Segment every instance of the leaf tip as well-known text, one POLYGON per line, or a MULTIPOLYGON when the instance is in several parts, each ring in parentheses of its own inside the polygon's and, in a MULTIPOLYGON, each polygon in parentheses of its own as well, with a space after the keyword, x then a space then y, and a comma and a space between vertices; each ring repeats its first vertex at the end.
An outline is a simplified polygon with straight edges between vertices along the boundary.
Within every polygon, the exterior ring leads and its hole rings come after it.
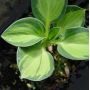
POLYGON ((5 40, 4 33, 2 33, 1 38, 5 40))

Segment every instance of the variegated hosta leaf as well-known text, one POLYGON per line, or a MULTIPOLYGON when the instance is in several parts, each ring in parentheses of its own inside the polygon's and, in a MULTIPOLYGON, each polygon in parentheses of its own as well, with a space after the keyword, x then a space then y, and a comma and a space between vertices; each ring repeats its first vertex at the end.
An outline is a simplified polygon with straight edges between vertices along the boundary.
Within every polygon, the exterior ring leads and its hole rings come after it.
POLYGON ((40 47, 36 45, 33 45, 35 46, 24 48, 19 48, 17 54, 17 62, 19 69, 21 73, 21 78, 30 79, 28 80, 36 81, 40 81, 47 78, 51 75, 52 75, 52 74, 54 70, 54 61, 52 55, 48 52, 42 47, 40 47))
POLYGON ((78 60, 83 60, 88 59, 89 50, 89 46, 88 39, 89 39, 88 34, 88 29, 86 28, 80 27, 82 28, 72 28, 67 30, 64 35, 64 39, 60 42, 59 43, 57 49, 60 54, 65 57, 69 59, 78 60))
POLYGON ((2 38, 9 43, 15 46, 17 46, 24 47, 33 45, 37 43, 43 39, 44 39, 44 27, 42 23, 42 22, 35 18, 29 17, 25 18, 19 20, 15 22, 7 28, 3 34, 2 33, 2 38))
POLYGON ((34 16, 43 21, 46 23, 49 23, 54 20, 58 18, 62 12, 63 9, 65 5, 67 0, 31 0, 32 8, 32 9, 34 16))
POLYGON ((57 27, 61 27, 65 29, 71 28, 74 27, 78 27, 82 26, 83 22, 84 24, 85 14, 85 9, 79 7, 74 5, 68 5, 68 7, 67 7, 65 15, 61 18, 63 19, 58 19, 56 23, 57 23, 57 27))

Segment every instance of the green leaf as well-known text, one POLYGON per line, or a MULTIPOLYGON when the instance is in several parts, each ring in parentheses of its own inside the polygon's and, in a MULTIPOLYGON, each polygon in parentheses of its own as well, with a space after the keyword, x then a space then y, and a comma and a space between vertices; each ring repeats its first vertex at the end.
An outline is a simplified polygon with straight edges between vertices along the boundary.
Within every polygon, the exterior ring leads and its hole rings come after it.
POLYGON ((27 46, 31 46, 37 43, 43 39, 45 38, 44 35, 44 24, 43 26, 42 22, 35 18, 30 17, 26 17, 28 18, 25 18, 18 20, 8 27, 2 35, 1 37, 6 41, 11 44, 15 46, 26 47, 27 46))
POLYGON ((65 57, 69 59, 76 60, 83 60, 88 59, 89 50, 88 45, 89 47, 88 38, 89 40, 88 33, 88 29, 86 28, 81 27, 79 28, 72 28, 67 30, 64 35, 64 39, 60 42, 59 41, 57 49, 60 54, 65 57))
POLYGON ((49 39, 50 40, 54 40, 60 36, 60 29, 62 29, 58 27, 55 27, 51 28, 51 29, 49 33, 49 37, 48 35, 49 39))
POLYGON ((74 5, 68 5, 68 7, 67 7, 65 15, 61 18, 63 19, 58 19, 56 23, 57 23, 57 27, 61 27, 65 29, 66 29, 74 27, 79 27, 83 25, 85 18, 85 9, 79 7, 74 5))
POLYGON ((66 0, 31 0, 32 8, 32 9, 34 16, 41 20, 45 22, 46 23, 44 24, 49 23, 54 20, 58 18, 61 14, 66 3, 66 0))
POLYGON ((52 75, 52 74, 54 70, 54 62, 53 58, 51 54, 45 50, 46 49, 40 46, 34 45, 35 46, 24 48, 19 48, 17 54, 17 62, 21 75, 22 80, 23 78, 28 79, 34 81, 40 81, 47 78, 52 75))

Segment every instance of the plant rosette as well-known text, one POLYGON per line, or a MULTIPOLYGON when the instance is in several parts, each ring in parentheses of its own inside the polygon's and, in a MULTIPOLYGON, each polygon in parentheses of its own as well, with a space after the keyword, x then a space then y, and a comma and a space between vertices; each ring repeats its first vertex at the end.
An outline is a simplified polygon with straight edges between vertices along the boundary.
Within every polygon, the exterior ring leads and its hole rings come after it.
POLYGON ((51 53, 46 50, 46 48, 52 45, 57 45, 57 52, 64 57, 73 60, 88 60, 88 45, 89 47, 88 40, 88 28, 86 28, 84 27, 85 15, 85 9, 79 7, 75 5, 68 5, 67 0, 31 0, 32 12, 35 17, 27 17, 16 21, 12 24, 5 30, 1 36, 3 39, 12 45, 18 47, 17 52, 17 64, 20 71, 21 77, 21 79, 25 78, 33 81, 40 81, 49 77, 52 75, 54 70, 55 70, 54 65, 54 57, 51 53))

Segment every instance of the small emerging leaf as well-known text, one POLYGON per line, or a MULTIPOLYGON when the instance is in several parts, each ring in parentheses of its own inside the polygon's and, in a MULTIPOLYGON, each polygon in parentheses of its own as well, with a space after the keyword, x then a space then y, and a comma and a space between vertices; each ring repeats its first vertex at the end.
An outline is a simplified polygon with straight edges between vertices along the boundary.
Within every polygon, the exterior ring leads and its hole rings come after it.
POLYGON ((42 23, 42 22, 37 19, 30 17, 26 18, 24 18, 19 20, 15 22, 7 28, 3 34, 2 33, 2 38, 9 43, 15 46, 17 46, 24 47, 33 45, 37 43, 43 39, 45 38, 44 35, 44 27, 42 23))
POLYGON ((74 5, 68 5, 68 7, 67 7, 65 15, 61 18, 63 19, 58 19, 56 23, 57 23, 57 27, 61 27, 65 29, 71 28, 74 27, 78 27, 82 26, 83 22, 84 24, 85 14, 85 9, 79 7, 74 5))
POLYGON ((54 69, 54 61, 52 55, 48 52, 42 47, 37 45, 33 45, 35 46, 24 48, 19 48, 17 54, 17 62, 19 69, 21 73, 21 78, 23 78, 28 79, 34 81, 40 81, 47 78, 53 73, 54 69))
POLYGON ((60 35, 60 29, 62 28, 56 27, 53 28, 52 27, 49 33, 49 40, 52 40, 58 38, 60 35))
POLYGON ((80 28, 72 28, 67 30, 64 35, 65 36, 63 40, 60 42, 59 43, 57 48, 59 53, 63 56, 70 59, 75 60, 83 60, 88 59, 89 50, 88 46, 89 48, 88 43, 88 37, 89 39, 88 34, 88 29, 82 27, 80 28))

